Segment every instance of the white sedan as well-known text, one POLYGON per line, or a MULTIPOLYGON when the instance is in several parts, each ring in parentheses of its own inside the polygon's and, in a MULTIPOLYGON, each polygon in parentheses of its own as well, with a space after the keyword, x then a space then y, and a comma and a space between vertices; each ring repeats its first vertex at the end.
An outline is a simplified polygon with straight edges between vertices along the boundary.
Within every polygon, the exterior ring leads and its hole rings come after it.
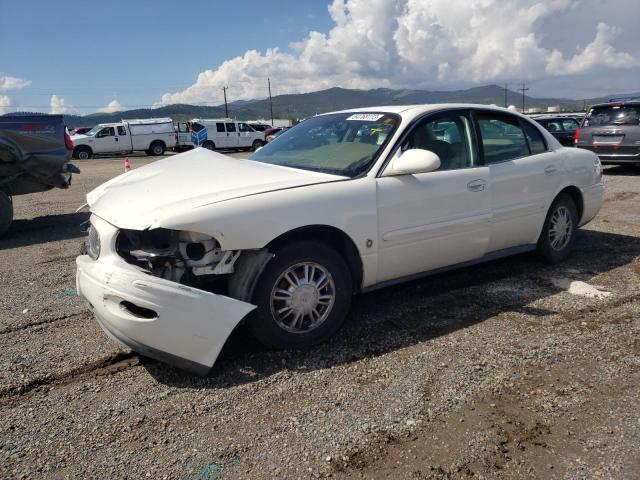
POLYGON ((200 148, 130 171, 98 187, 87 196, 92 214, 86 253, 77 258, 77 291, 87 300, 101 326, 111 337, 139 353, 203 374, 210 370, 230 333, 243 321, 259 341, 272 348, 302 347, 324 341, 338 330, 345 318, 353 295, 419 276, 532 250, 551 263, 569 256, 577 228, 593 219, 601 207, 604 191, 600 161, 591 151, 562 147, 550 134, 522 115, 499 108, 478 105, 450 104, 367 108, 320 115, 304 121, 253 154, 248 160, 239 160, 200 148))

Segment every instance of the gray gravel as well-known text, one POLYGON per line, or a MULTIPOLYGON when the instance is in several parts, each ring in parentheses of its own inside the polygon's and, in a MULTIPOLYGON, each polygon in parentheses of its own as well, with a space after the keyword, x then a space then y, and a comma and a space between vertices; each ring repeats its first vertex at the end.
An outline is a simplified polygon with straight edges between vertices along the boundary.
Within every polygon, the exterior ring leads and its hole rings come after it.
MULTIPOLYGON (((103 334, 74 293, 74 258, 82 241, 79 225, 88 215, 74 213, 87 191, 122 171, 122 158, 84 161, 71 189, 15 198, 17 220, 12 232, 0 242, 3 295, 0 301, 0 478, 312 478, 317 477, 360 478, 640 478, 640 335, 640 192, 639 169, 607 168, 607 200, 599 217, 579 234, 576 253, 567 263, 549 268, 528 254, 356 297, 347 324, 331 342, 306 351, 265 351, 241 329, 231 337, 209 378, 198 378, 119 348, 103 334), (573 295, 557 286, 556 278, 582 281, 612 293, 604 299, 573 295)), ((134 168, 155 159, 139 157, 132 159, 134 168)))

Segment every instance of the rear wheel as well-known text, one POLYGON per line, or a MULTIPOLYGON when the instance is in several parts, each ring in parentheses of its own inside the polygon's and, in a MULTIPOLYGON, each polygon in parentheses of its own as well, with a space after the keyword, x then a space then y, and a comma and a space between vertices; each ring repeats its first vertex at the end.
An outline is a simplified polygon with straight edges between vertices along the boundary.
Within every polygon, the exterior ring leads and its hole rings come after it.
POLYGON ((13 219, 13 207, 11 198, 4 192, 0 190, 0 237, 6 233, 10 227, 13 219))
POLYGON ((74 149, 73 153, 73 157, 80 160, 87 160, 92 158, 92 152, 90 148, 88 147, 83 146, 79 146, 74 149))
POLYGON ((215 150, 215 146, 214 142, 210 141, 205 141, 202 146, 204 148, 210 150, 215 150))
POLYGON ((271 348, 290 348, 305 347, 324 341, 334 334, 346 318, 352 295, 352 282, 350 272, 342 256, 332 249, 316 242, 297 242, 279 250, 268 264, 258 282, 253 300, 257 309, 248 321, 248 326, 252 334, 264 345, 271 348))
POLYGON ((252 145, 251 150, 254 151, 263 146, 263 142, 261 140, 257 139, 253 141, 252 145))
POLYGON ((165 151, 165 147, 164 143, 160 142, 153 142, 150 146, 150 147, 149 151, 151 155, 156 156, 161 156, 163 155, 165 151))
POLYGON ((568 195, 563 193, 556 198, 549 210, 546 217, 543 229, 537 245, 537 252, 544 260, 550 263, 557 263, 565 259, 570 255, 575 239, 575 233, 579 219, 576 206, 574 200, 568 195))

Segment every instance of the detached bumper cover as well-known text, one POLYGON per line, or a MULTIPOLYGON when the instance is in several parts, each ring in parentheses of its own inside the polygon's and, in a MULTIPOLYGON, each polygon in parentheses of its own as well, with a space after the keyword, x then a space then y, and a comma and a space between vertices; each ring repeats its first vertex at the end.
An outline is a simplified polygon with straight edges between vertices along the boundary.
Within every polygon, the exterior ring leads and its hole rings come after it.
MULTIPOLYGON (((85 255, 77 257, 77 290, 79 295, 88 301, 100 325, 111 338, 142 354, 200 374, 206 374, 213 365, 229 335, 239 323, 255 306, 245 302, 182 285, 146 274, 109 251, 96 261, 85 255)), ((102 227, 100 237, 106 236, 102 227)))

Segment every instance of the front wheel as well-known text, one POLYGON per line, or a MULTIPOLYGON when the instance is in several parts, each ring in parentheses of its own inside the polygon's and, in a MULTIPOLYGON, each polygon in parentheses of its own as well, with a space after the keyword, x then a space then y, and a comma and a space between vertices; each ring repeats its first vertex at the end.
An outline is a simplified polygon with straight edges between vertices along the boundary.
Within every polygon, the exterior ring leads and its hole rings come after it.
POLYGON ((12 223, 13 217, 13 207, 11 198, 4 192, 0 190, 0 237, 6 233, 10 227, 12 223))
POLYGON ((214 142, 210 141, 205 141, 202 145, 203 148, 207 149, 212 151, 215 150, 215 146, 214 142))
POLYGON ((568 194, 560 194, 555 200, 549 210, 546 217, 542 232, 537 244, 537 252, 543 259, 549 263, 557 263, 567 258, 570 254, 573 247, 578 221, 577 209, 574 200, 568 194))
POLYGON ((89 147, 79 146, 80 147, 76 147, 73 153, 73 157, 79 160, 87 160, 92 158, 92 152, 90 148, 89 147))
POLYGON ((336 332, 346 318, 352 295, 352 281, 350 272, 342 256, 332 249, 316 242, 298 242, 280 249, 266 267, 256 286, 253 301, 257 308, 248 321, 248 326, 251 332, 261 343, 270 348, 295 348, 311 346, 326 340, 336 332))

